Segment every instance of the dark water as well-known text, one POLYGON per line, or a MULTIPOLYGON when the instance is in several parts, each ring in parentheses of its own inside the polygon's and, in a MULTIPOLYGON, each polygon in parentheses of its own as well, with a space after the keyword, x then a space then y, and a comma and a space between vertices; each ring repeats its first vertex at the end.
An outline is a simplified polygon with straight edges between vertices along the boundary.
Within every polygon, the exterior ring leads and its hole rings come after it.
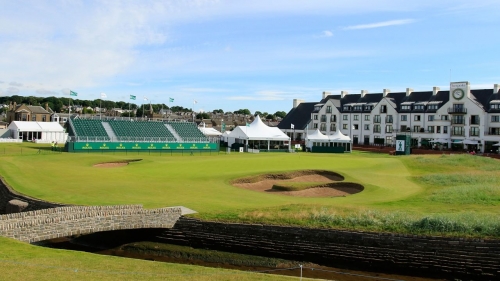
MULTIPOLYGON (((88 252, 100 254, 147 260, 159 261, 172 263, 189 264, 210 267, 263 272, 297 277, 301 276, 300 262, 292 263, 296 265, 285 268, 245 266, 207 262, 200 260, 188 260, 163 256, 151 255, 133 252, 124 251, 121 246, 130 243, 144 241, 143 233, 139 231, 116 231, 108 232, 96 233, 75 238, 61 238, 44 241, 38 245, 54 248, 88 252)), ((394 274, 389 274, 378 272, 362 271, 342 268, 328 267, 310 264, 304 264, 302 270, 302 276, 309 278, 317 278, 329 280, 363 281, 372 280, 382 280, 387 281, 396 280, 419 281, 426 281, 447 280, 432 276, 428 277, 418 277, 406 275, 394 274)))

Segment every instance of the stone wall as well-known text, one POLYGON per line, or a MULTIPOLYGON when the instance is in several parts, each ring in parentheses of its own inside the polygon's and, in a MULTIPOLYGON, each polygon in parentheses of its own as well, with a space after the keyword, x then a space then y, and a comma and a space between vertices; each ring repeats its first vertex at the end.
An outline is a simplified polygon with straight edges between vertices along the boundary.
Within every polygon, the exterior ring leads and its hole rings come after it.
POLYGON ((431 237, 399 234, 375 233, 292 227, 205 222, 182 217, 177 223, 173 229, 165 230, 161 236, 163 242, 206 248, 266 256, 278 257, 292 260, 313 262, 324 266, 345 267, 420 275, 453 277, 462 276, 468 279, 489 279, 500 275, 500 240, 431 237))
POLYGON ((5 183, 3 178, 0 178, 0 214, 4 214, 8 213, 7 210, 8 202, 12 200, 19 200, 28 203, 28 205, 24 211, 31 211, 58 207, 67 206, 63 204, 53 203, 33 198, 18 193, 12 189, 5 183))
POLYGON ((71 206, 2 215, 0 217, 0 236, 10 237, 18 240, 31 243, 60 237, 104 231, 128 229, 149 228, 172 228, 182 214, 181 208, 179 207, 152 209, 143 209, 141 205, 120 205, 118 206, 71 206))

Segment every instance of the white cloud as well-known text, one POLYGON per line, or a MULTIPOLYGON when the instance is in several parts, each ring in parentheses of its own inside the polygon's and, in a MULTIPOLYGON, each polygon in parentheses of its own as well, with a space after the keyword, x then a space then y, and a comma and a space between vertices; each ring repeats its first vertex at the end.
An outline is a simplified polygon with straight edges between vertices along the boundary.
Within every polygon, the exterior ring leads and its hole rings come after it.
POLYGON ((18 82, 10 82, 9 84, 10 86, 19 87, 23 86, 23 84, 18 82))
POLYGON ((6 94, 9 95, 17 95, 19 93, 19 89, 15 87, 10 87, 6 89, 6 94))
POLYGON ((384 27, 392 26, 409 24, 415 22, 415 20, 413 19, 403 19, 399 20, 394 20, 381 22, 366 24, 356 25, 345 27, 344 30, 351 30, 364 29, 368 29, 384 27))
POLYGON ((322 32, 322 37, 331 37, 333 36, 333 32, 329 31, 330 30, 326 30, 322 32))

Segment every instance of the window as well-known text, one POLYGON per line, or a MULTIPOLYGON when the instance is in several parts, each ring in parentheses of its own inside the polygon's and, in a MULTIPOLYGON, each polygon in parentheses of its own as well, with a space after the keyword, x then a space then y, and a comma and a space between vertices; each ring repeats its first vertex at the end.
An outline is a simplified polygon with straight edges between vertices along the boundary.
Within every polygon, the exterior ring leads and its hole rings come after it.
POLYGON ((364 130, 369 130, 370 129, 370 125, 369 124, 365 124, 364 126, 364 130))
POLYGON ((332 111, 332 107, 331 106, 327 106, 326 111, 326 113, 331 113, 332 111))
POLYGON ((420 115, 415 115, 414 117, 414 121, 420 121, 421 119, 420 120, 420 115))
POLYGON ((353 130, 358 130, 359 129, 359 125, 358 124, 354 124, 353 126, 353 130))
POLYGON ((380 109, 380 113, 387 113, 387 106, 385 105, 381 105, 380 109))
POLYGON ((326 131, 326 124, 325 123, 321 123, 320 127, 320 131, 326 131))
POLYGON ((415 105, 414 108, 415 111, 423 111, 424 109, 424 105, 415 105))
POLYGON ((348 120, 348 115, 343 115, 343 120, 348 120))
POLYGON ((386 125, 386 127, 385 132, 388 133, 392 133, 393 131, 393 126, 391 125, 386 125))
POLYGON ((496 110, 500 109, 500 104, 490 104, 490 109, 496 109, 496 110))
POLYGON ((419 132, 420 130, 420 126, 414 126, 413 128, 413 132, 419 132))
POLYGON ((32 121, 36 121, 36 116, 34 113, 32 116, 32 121))
POLYGON ((316 114, 314 114, 313 117, 314 120, 318 120, 318 115, 316 114))
POLYGON ((441 115, 441 120, 444 121, 448 121, 449 119, 448 120, 448 115, 441 115))
POLYGON ((491 116, 491 122, 500 122, 500 115, 493 115, 495 116, 491 116))
POLYGON ((401 121, 407 121, 407 115, 401 115, 401 121))
POLYGON ((353 109, 355 111, 362 111, 362 106, 360 105, 356 106, 354 106, 353 109))
POLYGON ((454 115, 452 118, 452 124, 462 124, 462 126, 465 122, 465 120, 464 116, 460 115, 454 115))
POLYGON ((401 110, 406 111, 412 110, 411 109, 411 105, 402 105, 401 108, 401 110))
POLYGON ((470 134, 468 135, 473 136, 479 136, 479 127, 471 127, 470 130, 470 134))
POLYGON ((42 118, 42 122, 46 122, 46 115, 43 115, 42 118))
POLYGON ((479 125, 479 122, 480 120, 478 115, 472 115, 470 120, 470 124, 473 125, 479 125))
POLYGON ((379 124, 375 124, 373 127, 373 132, 376 133, 380 133, 381 131, 380 125, 379 124))
POLYGON ((343 110, 346 111, 350 111, 350 106, 347 106, 347 105, 343 107, 343 110))
POLYGON ((406 125, 401 125, 400 130, 401 132, 405 132, 409 131, 409 127, 408 129, 406 125))
POLYGON ((321 115, 321 120, 319 121, 323 122, 326 122, 326 115, 321 115))
POLYGON ((343 130, 348 129, 348 124, 343 124, 343 129, 345 129, 343 130))
POLYGON ((464 127, 456 126, 452 126, 452 135, 459 136, 463 136, 464 134, 464 127))
POLYGON ((392 136, 386 136, 386 144, 388 145, 392 145, 393 144, 393 140, 392 136))
POLYGON ((446 134, 448 133, 448 126, 443 126, 443 133, 446 134))
POLYGON ((380 123, 381 122, 381 118, 380 115, 375 115, 374 118, 374 123, 380 123))
POLYGON ((428 110, 437 110, 438 109, 438 105, 434 104, 430 105, 428 105, 428 110))
POLYGON ((330 131, 336 131, 336 125, 334 124, 330 124, 330 131))
POLYGON ((365 107, 364 105, 364 110, 367 111, 371 111, 373 108, 374 107, 370 105, 366 105, 365 107))
POLYGON ((358 121, 359 119, 359 115, 355 115, 353 116, 354 118, 353 119, 354 121, 358 121))
POLYGON ((434 133, 434 126, 428 126, 427 128, 427 132, 430 133, 434 133))
POLYGON ((370 114, 369 116, 368 114, 364 116, 364 120, 366 121, 370 121, 370 114))
POLYGON ((331 115, 330 118, 330 122, 336 122, 336 115, 331 115))
POLYGON ((318 124, 316 123, 314 123, 313 126, 314 129, 317 129, 318 128, 318 124))
POLYGON ((434 121, 434 115, 429 115, 428 117, 428 121, 434 121))
POLYGON ((441 133, 441 126, 436 126, 436 133, 441 133))
POLYGON ((387 115, 385 119, 385 122, 388 123, 393 123, 393 116, 391 115, 387 115))

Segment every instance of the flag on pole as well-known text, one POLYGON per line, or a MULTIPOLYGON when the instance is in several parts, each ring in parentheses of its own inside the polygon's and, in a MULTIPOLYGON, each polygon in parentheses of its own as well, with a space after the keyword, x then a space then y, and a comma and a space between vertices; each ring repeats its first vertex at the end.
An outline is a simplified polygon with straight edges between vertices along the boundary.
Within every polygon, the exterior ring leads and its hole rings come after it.
POLYGON ((174 102, 174 98, 169 98, 169 102, 174 102))
POLYGON ((294 129, 294 124, 291 124, 291 129, 294 129))
POLYGON ((101 95, 101 99, 106 99, 107 97, 108 96, 104 93, 99 94, 101 95))
POLYGON ((145 99, 143 100, 148 101, 148 98, 146 97, 143 98, 145 99))
POLYGON ((79 95, 75 92, 70 90, 70 96, 76 96, 79 95))
POLYGON ((195 100, 192 102, 195 104, 197 104, 197 101, 195 100))
POLYGON ((136 100, 136 96, 134 95, 130 95, 130 99, 132 100, 136 100))

